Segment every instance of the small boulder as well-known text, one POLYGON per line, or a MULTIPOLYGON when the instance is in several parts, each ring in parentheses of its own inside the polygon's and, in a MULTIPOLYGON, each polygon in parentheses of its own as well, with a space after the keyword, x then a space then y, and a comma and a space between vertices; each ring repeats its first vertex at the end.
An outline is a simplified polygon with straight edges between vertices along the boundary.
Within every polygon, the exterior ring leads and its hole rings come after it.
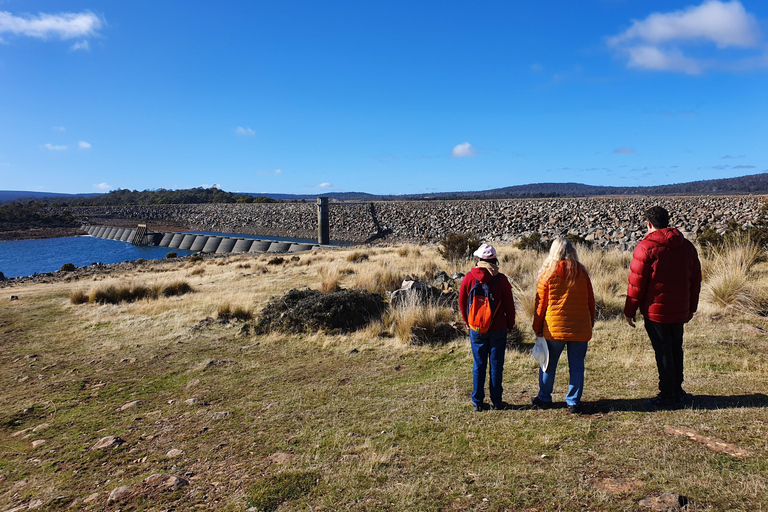
POLYGON ((117 436, 107 436, 100 439, 91 449, 93 451, 97 450, 104 449, 114 448, 126 442, 117 436))
POLYGON ((138 493, 137 489, 132 486, 122 486, 117 488, 110 492, 108 499, 108 503, 115 502, 120 502, 127 501, 134 497, 138 493))
POLYGON ((186 479, 170 474, 153 474, 145 480, 145 484, 150 487, 160 490, 168 490, 173 491, 190 484, 186 479))

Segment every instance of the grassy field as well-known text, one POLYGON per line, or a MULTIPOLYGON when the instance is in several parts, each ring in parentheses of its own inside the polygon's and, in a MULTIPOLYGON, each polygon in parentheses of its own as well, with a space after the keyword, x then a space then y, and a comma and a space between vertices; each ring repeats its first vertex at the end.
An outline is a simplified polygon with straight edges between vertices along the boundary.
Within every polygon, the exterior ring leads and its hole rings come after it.
POLYGON ((0 510, 255 510, 533 510, 650 510, 640 503, 672 492, 689 500, 688 510, 768 510, 768 325, 763 306, 768 288, 768 265, 741 248, 704 260, 706 283, 701 310, 686 328, 686 390, 697 396, 693 407, 671 411, 646 411, 645 400, 656 394, 657 372, 645 330, 630 328, 615 316, 622 307, 630 254, 585 251, 581 256, 593 276, 600 316, 586 359, 585 415, 569 415, 562 402, 567 386, 567 361, 561 360, 554 396, 560 407, 546 411, 528 409, 528 399, 537 393, 537 367, 530 354, 533 338, 530 327, 536 271, 544 255, 500 246, 501 269, 514 281, 522 342, 508 348, 503 393, 509 410, 474 413, 470 403, 472 359, 466 336, 438 344, 411 344, 411 324, 426 321, 457 322, 456 314, 437 307, 420 316, 388 313, 383 320, 356 332, 252 335, 247 328, 270 298, 298 287, 392 289, 406 276, 424 279, 439 270, 455 272, 468 264, 447 264, 430 245, 333 250, 269 264, 271 256, 243 255, 211 259, 148 262, 131 269, 3 288, 0 300, 0 510), (162 290, 182 281, 191 285, 192 293, 153 296, 119 304, 73 303, 109 286, 162 290), (219 313, 239 309, 244 321, 214 321, 219 313), (115 447, 92 449, 106 436, 120 437, 115 447), (177 476, 156 482, 147 478, 157 474, 177 476))

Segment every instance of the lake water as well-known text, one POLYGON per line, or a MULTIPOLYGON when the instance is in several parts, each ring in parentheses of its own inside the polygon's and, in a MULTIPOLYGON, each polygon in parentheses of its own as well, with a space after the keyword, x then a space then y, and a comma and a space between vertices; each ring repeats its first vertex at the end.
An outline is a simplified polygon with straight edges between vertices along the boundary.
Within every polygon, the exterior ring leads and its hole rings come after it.
POLYGON ((12 241, 0 241, 0 271, 8 278, 55 271, 60 269, 63 264, 72 263, 76 266, 86 266, 95 262, 107 264, 133 260, 140 258, 149 259, 163 259, 168 252, 175 252, 180 256, 191 254, 191 251, 161 247, 135 246, 130 243, 88 236, 12 241))
MULTIPOLYGON (((7 278, 31 275, 59 270, 64 263, 72 263, 76 266, 86 266, 96 262, 108 264, 139 259, 163 259, 168 252, 176 252, 178 256, 190 255, 192 251, 163 247, 135 246, 130 243, 88 236, 71 237, 31 240, 9 241, 0 241, 0 270, 7 278)), ((188 231, 188 233, 269 240, 276 240, 303 243, 316 243, 316 241, 306 239, 249 235, 234 235, 225 233, 196 231, 188 231)), ((345 245, 345 244, 331 241, 331 245, 345 245)))

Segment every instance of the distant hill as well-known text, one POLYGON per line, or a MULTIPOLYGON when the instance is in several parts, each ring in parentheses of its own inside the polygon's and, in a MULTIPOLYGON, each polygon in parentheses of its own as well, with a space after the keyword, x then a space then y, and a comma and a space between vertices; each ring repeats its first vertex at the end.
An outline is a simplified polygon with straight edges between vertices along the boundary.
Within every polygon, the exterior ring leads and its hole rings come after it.
POLYGON ((314 202, 318 196, 324 196, 333 201, 345 202, 362 201, 453 199, 486 199, 601 196, 612 195, 705 195, 728 194, 768 194, 768 172, 739 177, 707 180, 665 185, 630 187, 598 186, 571 182, 565 183, 537 183, 477 191, 441 192, 426 194, 379 195, 361 192, 333 192, 310 194, 232 193, 213 188, 207 189, 200 188, 174 191, 162 189, 142 191, 117 190, 106 194, 65 194, 25 191, 0 191, 0 202, 21 199, 44 199, 56 202, 91 204, 162 204, 224 202, 306 201, 314 202))
POLYGON ((0 190, 0 202, 10 201, 22 199, 46 199, 53 198, 66 200, 67 199, 78 199, 94 197, 101 195, 100 193, 67 194, 61 193, 42 192, 30 191, 10 191, 0 190))

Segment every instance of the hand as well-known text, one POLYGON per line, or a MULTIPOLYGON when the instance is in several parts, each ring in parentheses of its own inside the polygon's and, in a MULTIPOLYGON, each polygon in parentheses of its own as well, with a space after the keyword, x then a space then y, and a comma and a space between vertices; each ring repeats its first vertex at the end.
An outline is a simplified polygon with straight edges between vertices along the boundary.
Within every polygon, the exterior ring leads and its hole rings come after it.
POLYGON ((537 332, 539 333, 535 333, 537 337, 543 337, 543 332, 537 332))
POLYGON ((635 328, 634 318, 627 316, 625 316, 625 319, 627 323, 630 327, 635 328))

